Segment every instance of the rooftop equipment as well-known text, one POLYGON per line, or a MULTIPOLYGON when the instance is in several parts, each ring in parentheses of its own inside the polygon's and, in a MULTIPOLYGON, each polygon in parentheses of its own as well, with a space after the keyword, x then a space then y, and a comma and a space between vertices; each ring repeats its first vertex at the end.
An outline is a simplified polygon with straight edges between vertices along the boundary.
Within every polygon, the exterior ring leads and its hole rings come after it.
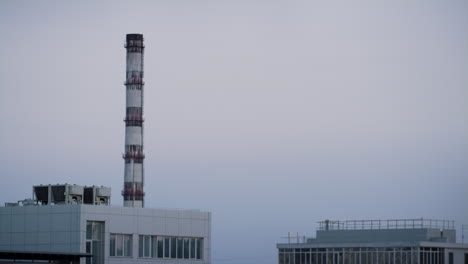
POLYGON ((106 205, 110 205, 111 190, 109 187, 83 186, 72 184, 58 184, 54 185, 41 185, 33 186, 33 197, 32 201, 27 199, 21 202, 24 206, 36 204, 40 205, 63 204, 83 204, 106 205))

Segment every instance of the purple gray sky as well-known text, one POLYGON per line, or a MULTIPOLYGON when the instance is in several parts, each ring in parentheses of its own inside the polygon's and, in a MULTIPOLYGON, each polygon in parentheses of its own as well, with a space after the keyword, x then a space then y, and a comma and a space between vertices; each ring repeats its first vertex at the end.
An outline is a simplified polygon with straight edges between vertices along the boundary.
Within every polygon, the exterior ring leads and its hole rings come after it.
POLYGON ((197 208, 213 212, 213 264, 276 264, 276 242, 289 231, 313 236, 317 221, 328 219, 368 219, 425 218, 456 220, 457 227, 468 222, 468 1, 89 1, 0 1, 0 117, 2 121, 0 143, 0 204, 31 197, 31 185, 63 183, 111 186, 114 205, 122 205, 124 131, 125 95, 125 56, 124 41, 126 33, 143 33, 145 38, 145 105, 146 207, 197 208))

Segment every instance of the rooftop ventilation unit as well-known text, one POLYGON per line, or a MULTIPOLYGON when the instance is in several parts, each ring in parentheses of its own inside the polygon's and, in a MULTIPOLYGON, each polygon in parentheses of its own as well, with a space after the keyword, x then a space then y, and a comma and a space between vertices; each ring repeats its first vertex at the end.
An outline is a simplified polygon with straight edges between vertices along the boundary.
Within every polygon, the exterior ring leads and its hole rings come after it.
POLYGON ((91 186, 89 187, 84 187, 84 204, 106 205, 110 205, 111 188, 107 187, 103 187, 91 186))
POLYGON ((105 187, 99 187, 93 186, 89 187, 72 184, 57 184, 55 185, 43 185, 33 186, 33 198, 34 202, 23 203, 23 205, 27 205, 36 204, 40 205, 63 204, 81 204, 110 205, 111 188, 105 187))

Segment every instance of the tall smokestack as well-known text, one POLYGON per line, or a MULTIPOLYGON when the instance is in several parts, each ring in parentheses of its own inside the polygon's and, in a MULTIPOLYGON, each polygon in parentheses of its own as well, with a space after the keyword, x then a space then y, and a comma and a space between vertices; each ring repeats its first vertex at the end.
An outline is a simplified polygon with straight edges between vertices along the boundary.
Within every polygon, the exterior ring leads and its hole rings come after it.
POLYGON ((144 181, 144 166, 143 162, 145 157, 143 151, 143 93, 144 89, 143 74, 143 65, 144 47, 142 34, 127 34, 125 46, 126 50, 126 79, 125 83, 126 89, 126 97, 125 138, 125 152, 123 156, 125 161, 124 180, 124 189, 122 193, 125 207, 144 207, 144 193, 143 189, 144 181))

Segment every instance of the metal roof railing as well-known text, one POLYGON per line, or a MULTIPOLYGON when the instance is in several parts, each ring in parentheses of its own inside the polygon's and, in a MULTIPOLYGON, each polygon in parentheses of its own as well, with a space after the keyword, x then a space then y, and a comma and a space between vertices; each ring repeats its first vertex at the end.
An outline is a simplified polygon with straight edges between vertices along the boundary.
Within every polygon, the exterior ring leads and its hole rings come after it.
POLYGON ((451 220, 441 220, 427 219, 421 218, 419 219, 400 219, 378 220, 348 220, 342 221, 326 220, 318 222, 319 224, 318 230, 359 230, 390 229, 416 229, 427 228, 450 229, 455 229, 455 221, 451 220))
POLYGON ((280 237, 280 239, 279 243, 284 244, 296 244, 307 243, 308 239, 314 238, 313 237, 306 235, 300 235, 298 232, 294 234, 290 232, 288 232, 288 236, 286 237, 280 237))

